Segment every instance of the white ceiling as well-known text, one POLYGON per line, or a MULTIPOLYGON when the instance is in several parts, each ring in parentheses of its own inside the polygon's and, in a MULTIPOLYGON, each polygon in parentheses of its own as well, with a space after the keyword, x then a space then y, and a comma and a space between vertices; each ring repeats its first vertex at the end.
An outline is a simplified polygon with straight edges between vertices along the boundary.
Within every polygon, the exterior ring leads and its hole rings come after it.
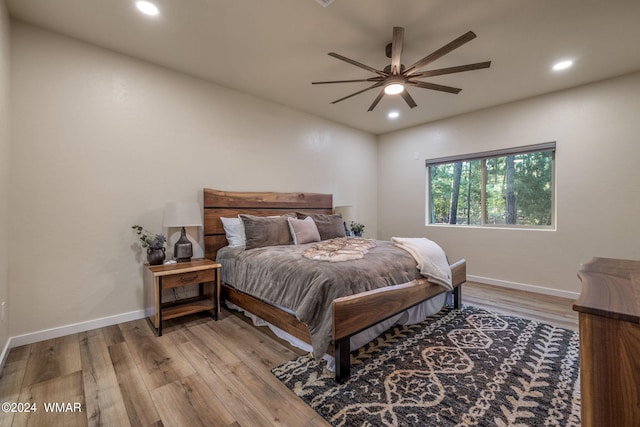
POLYGON ((10 15, 14 18, 201 78, 303 111, 373 133, 379 134, 467 112, 640 70, 640 0, 337 0, 326 9, 313 0, 154 0, 160 9, 159 17, 151 18, 139 14, 132 0, 6 0, 10 15), (408 90, 419 106, 411 110, 399 96, 385 96, 373 112, 366 112, 379 90, 374 89, 334 105, 330 102, 366 87, 368 83, 350 83, 330 85, 311 85, 312 81, 354 79, 372 77, 367 71, 326 55, 332 51, 379 69, 389 64, 384 48, 391 40, 393 26, 405 27, 403 62, 407 66, 470 30, 474 31, 478 37, 428 66, 425 70, 491 60, 492 68, 429 78, 425 81, 463 88, 458 95, 417 88, 408 90), (561 73, 551 72, 550 67, 556 60, 574 58, 575 66, 561 73), (399 110, 401 117, 391 121, 386 115, 391 110, 399 110))

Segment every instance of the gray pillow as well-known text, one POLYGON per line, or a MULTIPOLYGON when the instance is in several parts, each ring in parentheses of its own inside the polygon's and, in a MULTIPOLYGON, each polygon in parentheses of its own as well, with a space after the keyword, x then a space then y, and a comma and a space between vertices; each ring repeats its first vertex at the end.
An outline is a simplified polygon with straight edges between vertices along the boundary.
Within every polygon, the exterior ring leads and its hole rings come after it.
POLYGON ((303 219, 310 216, 314 221, 318 229, 321 240, 326 240, 339 237, 346 237, 343 218, 340 214, 308 214, 297 212, 296 214, 299 219, 303 219))
POLYGON ((246 240, 245 250, 269 246, 284 245, 288 245, 292 243, 287 218, 289 216, 269 217, 261 217, 244 214, 240 214, 239 218, 243 221, 246 240))

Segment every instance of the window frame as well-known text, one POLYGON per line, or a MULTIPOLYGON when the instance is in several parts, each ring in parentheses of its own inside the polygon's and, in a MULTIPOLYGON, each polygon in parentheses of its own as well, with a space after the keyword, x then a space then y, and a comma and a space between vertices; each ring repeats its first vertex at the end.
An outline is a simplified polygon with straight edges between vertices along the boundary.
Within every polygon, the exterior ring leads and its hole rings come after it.
POLYGON ((556 141, 509 148, 467 154, 442 157, 425 160, 426 172, 426 184, 427 190, 426 199, 425 226, 469 228, 491 228, 525 230, 556 230, 557 219, 556 204, 556 156, 557 152, 556 141), (487 211, 486 200, 486 187, 487 183, 486 162, 489 158, 504 157, 510 155, 527 154, 551 151, 551 180, 550 184, 552 189, 551 202, 551 225, 494 224, 486 224, 487 211), (455 224, 431 223, 431 205, 432 201, 431 188, 431 172, 430 167, 440 165, 475 160, 481 160, 481 180, 482 186, 480 190, 481 206, 482 215, 480 224, 455 224))

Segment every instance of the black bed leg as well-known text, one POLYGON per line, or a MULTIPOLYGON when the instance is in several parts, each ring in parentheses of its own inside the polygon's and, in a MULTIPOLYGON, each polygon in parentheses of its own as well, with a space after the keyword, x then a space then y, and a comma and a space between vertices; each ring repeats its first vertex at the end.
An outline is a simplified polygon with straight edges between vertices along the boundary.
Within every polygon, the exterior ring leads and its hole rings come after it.
POLYGON ((337 383, 342 383, 346 381, 349 377, 350 373, 350 338, 346 337, 339 340, 335 341, 335 379, 337 383))
POLYGON ((459 309, 461 308, 462 298, 461 292, 462 286, 458 285, 453 288, 453 300, 454 298, 453 304, 453 308, 455 309, 459 309))

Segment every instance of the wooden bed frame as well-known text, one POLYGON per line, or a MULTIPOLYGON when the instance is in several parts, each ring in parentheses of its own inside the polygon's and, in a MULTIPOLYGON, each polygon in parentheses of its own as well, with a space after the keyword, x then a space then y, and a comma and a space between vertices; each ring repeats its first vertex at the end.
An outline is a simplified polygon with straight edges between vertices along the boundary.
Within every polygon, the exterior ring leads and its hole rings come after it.
MULTIPOLYGON (((411 307, 445 292, 444 288, 419 281, 370 291, 336 299, 333 303, 333 347, 328 351, 334 355, 336 362, 335 380, 340 383, 345 381, 350 375, 350 337, 359 332, 411 307)), ((241 212, 260 216, 277 215, 294 212, 317 213, 333 213, 333 200, 331 194, 303 193, 248 192, 228 192, 204 188, 203 192, 205 256, 215 261, 217 251, 228 244, 220 217, 237 217, 241 212)), ((308 328, 292 314, 285 312, 270 304, 237 290, 228 284, 222 283, 222 301, 227 300, 239 307, 246 310, 307 343, 312 343, 308 328)), ((454 307, 459 309, 461 302, 461 286, 466 280, 466 263, 464 259, 451 264, 454 292, 454 307)))

